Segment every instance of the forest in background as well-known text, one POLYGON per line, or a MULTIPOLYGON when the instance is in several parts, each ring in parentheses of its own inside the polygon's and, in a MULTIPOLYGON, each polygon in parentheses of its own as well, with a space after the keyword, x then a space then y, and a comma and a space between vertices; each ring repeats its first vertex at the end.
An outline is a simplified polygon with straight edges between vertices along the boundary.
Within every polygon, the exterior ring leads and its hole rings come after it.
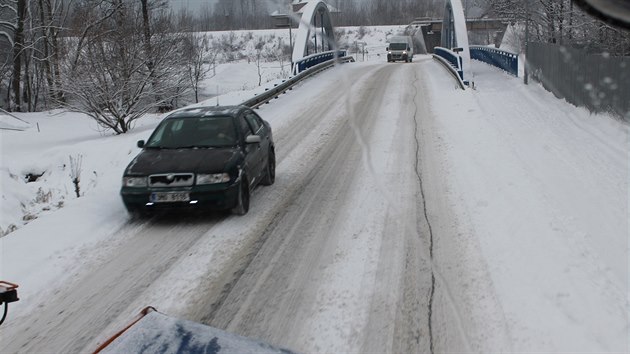
MULTIPOLYGON (((291 0, 218 0, 214 5, 192 11, 188 9, 173 11, 166 0, 0 0, 0 108, 10 111, 36 111, 59 108, 86 112, 106 127, 120 133, 128 129, 129 123, 146 112, 174 108, 178 97, 196 90, 208 67, 215 59, 218 50, 230 51, 230 41, 209 42, 192 33, 207 31, 272 28, 272 11, 288 9, 291 0)), ((521 37, 526 19, 530 18, 530 40, 576 47, 592 52, 620 56, 630 56, 630 35, 627 31, 612 27, 585 14, 569 0, 462 0, 468 17, 488 17, 504 19, 517 26, 521 37)), ((335 26, 363 26, 408 24, 416 18, 441 18, 445 0, 329 0, 330 5, 336 9, 333 17, 335 26)), ((284 56, 287 48, 277 48, 284 56)))

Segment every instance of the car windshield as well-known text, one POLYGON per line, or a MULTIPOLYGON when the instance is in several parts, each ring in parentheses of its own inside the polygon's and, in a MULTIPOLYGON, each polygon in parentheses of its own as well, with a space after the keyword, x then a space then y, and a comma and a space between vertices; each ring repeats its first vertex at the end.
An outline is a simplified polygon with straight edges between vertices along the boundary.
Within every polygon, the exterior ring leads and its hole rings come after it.
POLYGON ((406 43, 391 43, 390 45, 390 49, 393 50, 405 50, 407 46, 406 43))
POLYGON ((235 126, 231 117, 220 116, 218 117, 205 117, 193 118, 187 117, 168 119, 159 125, 151 136, 146 144, 146 148, 161 148, 166 149, 189 148, 201 148, 224 147, 235 146, 237 143, 237 138, 235 126))

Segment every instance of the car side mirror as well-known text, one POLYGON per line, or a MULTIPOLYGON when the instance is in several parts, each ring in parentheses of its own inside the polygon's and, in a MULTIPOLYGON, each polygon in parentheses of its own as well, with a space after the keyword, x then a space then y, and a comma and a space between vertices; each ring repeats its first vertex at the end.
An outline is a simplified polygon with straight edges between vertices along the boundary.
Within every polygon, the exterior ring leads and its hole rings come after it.
POLYGON ((246 137, 245 142, 247 144, 252 144, 261 143, 261 137, 258 135, 250 135, 246 137))
POLYGON ((139 148, 143 148, 145 144, 145 141, 143 140, 139 140, 137 143, 137 147, 139 148))
POLYGON ((407 51, 410 51, 410 47, 407 47, 407 51))
POLYGON ((386 51, 389 51, 389 47, 386 47, 386 51))

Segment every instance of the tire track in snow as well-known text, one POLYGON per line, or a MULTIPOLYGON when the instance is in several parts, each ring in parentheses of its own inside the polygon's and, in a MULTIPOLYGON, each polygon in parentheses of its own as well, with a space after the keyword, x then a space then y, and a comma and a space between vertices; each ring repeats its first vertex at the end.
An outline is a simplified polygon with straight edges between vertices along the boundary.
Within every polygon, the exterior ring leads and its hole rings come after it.
MULTIPOLYGON (((309 143, 307 136, 320 135, 318 140, 327 142, 325 147, 316 152, 317 160, 310 160, 309 172, 302 180, 296 179, 291 189, 293 192, 286 196, 285 207, 294 203, 300 196, 306 186, 310 185, 331 155, 336 149, 336 141, 342 138, 345 133, 349 128, 345 125, 340 123, 343 110, 341 106, 344 95, 340 95, 334 88, 327 91, 308 106, 305 110, 300 112, 299 117, 281 126, 277 133, 276 147, 279 164, 283 168, 294 161, 284 162, 298 146, 309 143)), ((270 233, 279 227, 280 220, 287 216, 288 210, 278 212, 265 230, 261 232, 260 238, 238 257, 237 261, 225 275, 227 279, 221 289, 221 293, 217 296, 212 296, 212 303, 195 306, 203 311, 202 315, 196 317, 195 320, 221 328, 233 330, 231 323, 238 324, 240 320, 230 318, 229 323, 223 320, 230 317, 217 312, 221 311, 226 312, 225 308, 230 308, 230 303, 226 304, 229 295, 240 290, 235 290, 242 278, 247 276, 246 270, 251 269, 251 264, 258 258, 262 248, 267 246, 270 233)), ((370 76, 380 72, 384 69, 372 66, 359 70, 359 77, 370 76)), ((295 234, 295 229, 284 236, 287 240, 295 234)), ((260 288, 263 284, 258 282, 255 288, 260 288)), ((284 243, 275 247, 285 247, 284 243)), ((264 278, 270 277, 267 273, 264 278)))
MULTIPOLYGON (((371 127, 380 119, 384 125, 393 124, 379 115, 387 90, 387 84, 393 71, 403 67, 383 65, 371 80, 370 86, 352 90, 361 100, 352 104, 357 106, 355 115, 360 138, 351 132, 349 121, 333 129, 334 133, 311 168, 312 172, 284 216, 280 216, 278 223, 270 226, 265 242, 248 266, 225 291, 230 293, 220 304, 220 308, 204 318, 204 322, 245 335, 258 337, 275 344, 299 350, 316 351, 360 347, 362 352, 376 348, 390 352, 408 351, 422 346, 416 322, 407 322, 417 315, 416 294, 424 292, 406 288, 425 286, 418 282, 417 251, 420 247, 417 242, 408 247, 418 235, 413 228, 407 228, 391 215, 406 215, 414 211, 404 210, 377 216, 379 220, 363 228, 383 227, 381 233, 356 234, 357 240, 341 230, 351 231, 357 225, 338 215, 349 205, 354 205, 349 191, 357 188, 354 184, 364 180, 356 173, 364 152, 357 142, 361 138, 368 138, 375 129, 371 127), (370 270, 355 274, 357 286, 349 286, 349 292, 331 289, 328 277, 339 278, 338 271, 348 272, 344 259, 354 257, 362 252, 342 245, 365 242, 365 237, 375 238, 363 261, 370 270), (338 318, 322 329, 322 319, 338 318), (353 312, 351 317, 343 316, 349 311, 353 312), (381 218, 385 218, 385 224, 381 225, 381 218), (373 290, 376 283, 380 290, 373 290)), ((377 203, 366 207, 368 211, 377 212, 381 206, 377 203)), ((415 205, 414 194, 407 194, 411 203, 415 205)), ((400 134, 408 139, 412 139, 409 131, 400 134)), ((409 181, 416 185, 409 167, 409 181)), ((411 158, 414 154, 409 147, 407 156, 411 158)), ((322 109, 316 109, 312 114, 320 114, 322 109)))
POLYGON ((120 243, 115 247, 108 248, 107 257, 100 256, 99 261, 89 266, 90 270, 83 270, 67 285, 58 289, 48 301, 42 304, 27 318, 16 318, 11 323, 16 325, 2 327, 4 338, 11 338, 3 344, 3 351, 12 352, 44 352, 71 353, 83 351, 95 334, 102 330, 117 316, 119 311, 127 306, 134 298, 140 294, 167 269, 210 228, 216 224, 216 220, 204 221, 189 218, 188 220, 166 221, 151 220, 147 226, 137 231, 132 228, 121 230, 122 235, 114 241, 120 243))

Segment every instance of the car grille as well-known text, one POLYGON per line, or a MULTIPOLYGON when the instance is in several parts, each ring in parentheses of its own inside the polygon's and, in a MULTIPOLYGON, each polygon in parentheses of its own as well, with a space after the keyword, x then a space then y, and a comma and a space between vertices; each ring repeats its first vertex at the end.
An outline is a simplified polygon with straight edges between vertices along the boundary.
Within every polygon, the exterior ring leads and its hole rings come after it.
POLYGON ((173 187, 192 186, 194 181, 194 174, 190 173, 175 173, 171 174, 157 174, 149 176, 149 187, 173 187))

